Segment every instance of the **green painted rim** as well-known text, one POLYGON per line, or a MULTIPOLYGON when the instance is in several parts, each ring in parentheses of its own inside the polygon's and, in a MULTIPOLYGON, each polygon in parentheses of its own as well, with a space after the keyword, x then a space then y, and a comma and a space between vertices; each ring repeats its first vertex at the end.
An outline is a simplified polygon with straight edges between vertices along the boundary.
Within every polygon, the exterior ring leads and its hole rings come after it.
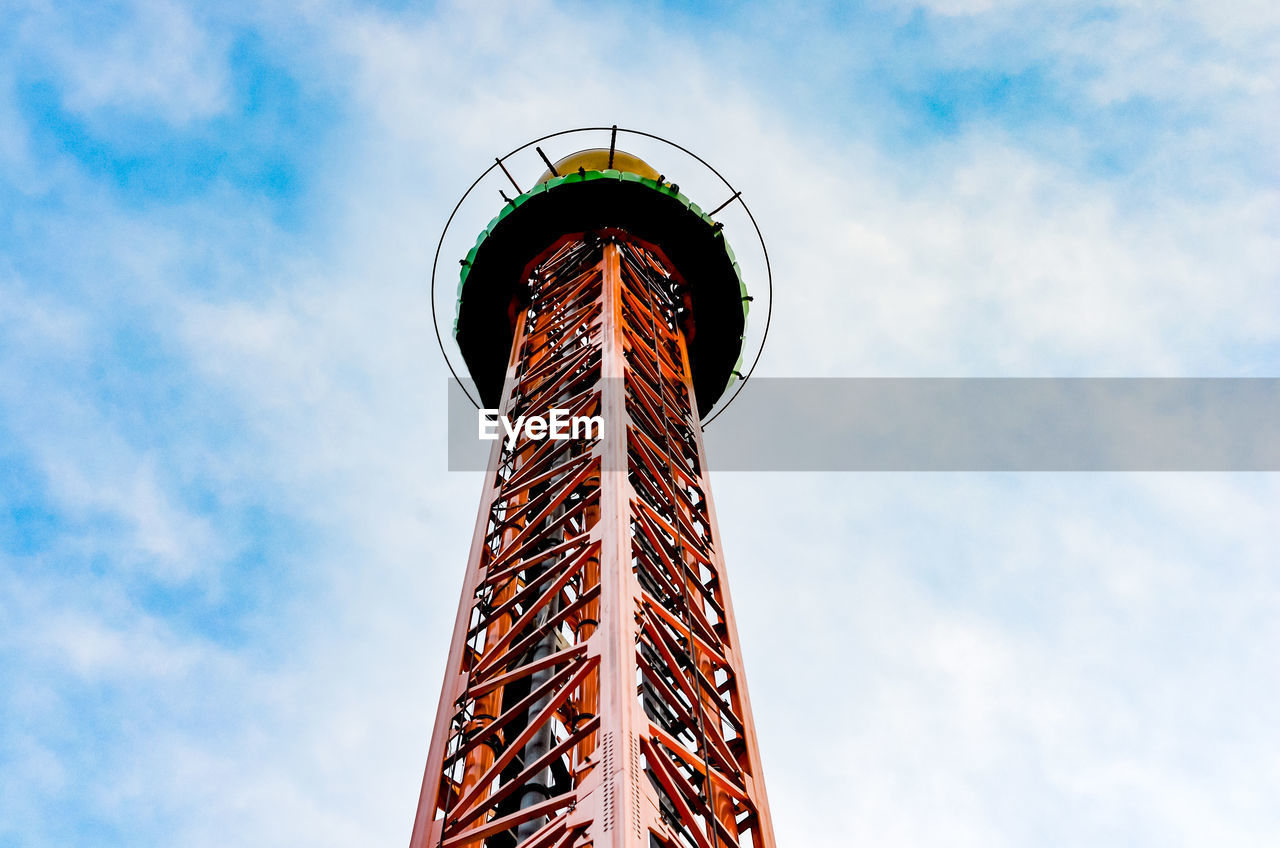
POLYGON ((739 378, 743 357, 749 308, 748 291, 735 255, 718 224, 693 201, 673 188, 671 183, 661 183, 631 172, 609 169, 578 172, 555 177, 510 200, 479 234, 475 244, 468 252, 461 266, 452 330, 456 341, 463 294, 472 265, 479 250, 501 222, 531 199, 568 183, 574 184, 603 179, 611 179, 640 184, 677 201, 709 226, 716 229, 716 236, 726 253, 738 282, 743 318, 743 331, 739 338, 739 351, 736 363, 724 390, 728 390, 739 378))

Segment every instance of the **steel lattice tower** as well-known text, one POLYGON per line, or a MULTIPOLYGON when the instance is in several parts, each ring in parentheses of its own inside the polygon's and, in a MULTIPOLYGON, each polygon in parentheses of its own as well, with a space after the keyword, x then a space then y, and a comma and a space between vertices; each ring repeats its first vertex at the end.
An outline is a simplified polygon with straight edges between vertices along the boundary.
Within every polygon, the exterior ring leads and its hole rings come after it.
POLYGON ((700 420, 724 391, 741 354, 746 296, 720 228, 643 161, 613 149, 580 152, 553 165, 535 189, 510 201, 464 261, 456 336, 483 401, 511 418, 559 409, 603 418, 603 433, 596 439, 496 441, 489 463, 410 848, 624 848, 773 848, 774 842, 742 661, 708 481, 700 420))

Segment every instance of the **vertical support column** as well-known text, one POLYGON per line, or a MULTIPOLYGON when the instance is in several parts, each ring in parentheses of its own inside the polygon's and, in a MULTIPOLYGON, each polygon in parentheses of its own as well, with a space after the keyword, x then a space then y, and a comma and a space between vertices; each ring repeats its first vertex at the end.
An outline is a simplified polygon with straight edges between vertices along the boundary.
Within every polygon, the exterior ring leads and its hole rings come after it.
MULTIPOLYGON (((599 690, 599 650, 592 628, 575 627, 599 602, 600 453, 581 441, 544 440, 525 436, 495 444, 486 478, 485 495, 465 579, 412 842, 413 848, 504 848, 518 844, 531 848, 562 848, 580 836, 586 825, 571 815, 589 784, 600 719, 584 708, 588 693, 599 690), (574 751, 588 752, 575 763, 574 751)), ((567 406, 576 415, 598 415, 600 400, 600 287, 599 248, 579 240, 552 251, 539 270, 530 303, 520 309, 501 410, 510 420, 567 406)))
POLYGON ((601 573, 602 598, 601 619, 606 638, 602 660, 602 732, 606 768, 598 818, 591 829, 593 845, 612 848, 639 848, 647 845, 647 834, 656 811, 646 794, 639 767, 639 727, 643 716, 635 699, 635 654, 638 590, 631 566, 630 539, 632 489, 628 477, 628 417, 625 394, 628 373, 623 325, 623 300, 619 245, 612 240, 604 245, 602 261, 602 410, 604 422, 601 482, 601 573))
POLYGON ((772 848, 774 843, 733 619, 709 491, 686 342, 677 315, 683 285, 656 247, 622 244, 623 329, 628 355, 626 390, 629 413, 629 471, 633 481, 632 548, 640 614, 635 653, 646 720, 641 740, 646 776, 661 816, 653 838, 663 846, 702 848, 772 848))
MULTIPOLYGON (((739 651, 729 652, 727 659, 732 668, 731 676, 735 684, 730 690, 730 707, 741 719, 743 744, 739 756, 745 766, 743 778, 744 788, 754 801, 753 825, 758 832, 759 845, 774 847, 773 827, 764 778, 764 774, 749 695, 745 668, 739 651)), ((740 645, 728 579, 724 579, 725 565, 722 551, 717 543, 713 549, 714 570, 718 576, 716 581, 720 602, 724 615, 723 628, 729 645, 740 645)), ((717 541, 721 538, 711 488, 707 480, 699 492, 705 504, 705 512, 710 537, 717 541)), ((698 466, 708 470, 702 429, 696 421, 693 430, 698 466)), ((681 353, 685 370, 689 368, 687 349, 682 345, 681 353)), ((729 793, 723 790, 719 799, 722 810, 729 793)))
MULTIPOLYGON (((502 444, 499 440, 492 448, 466 569, 440 696, 437 708, 430 747, 410 844, 411 848, 426 848, 440 845, 442 821, 435 816, 439 810, 448 806, 459 790, 447 775, 444 766, 451 724, 456 722, 461 699, 467 688, 466 676, 462 670, 472 608, 467 599, 474 597, 483 574, 482 564, 485 560, 485 541, 490 511, 499 493, 497 470, 501 464, 502 444)), ((513 344, 504 383, 502 409, 509 406, 521 345, 518 341, 513 344)), ((518 318, 516 339, 524 335, 524 314, 518 318)))

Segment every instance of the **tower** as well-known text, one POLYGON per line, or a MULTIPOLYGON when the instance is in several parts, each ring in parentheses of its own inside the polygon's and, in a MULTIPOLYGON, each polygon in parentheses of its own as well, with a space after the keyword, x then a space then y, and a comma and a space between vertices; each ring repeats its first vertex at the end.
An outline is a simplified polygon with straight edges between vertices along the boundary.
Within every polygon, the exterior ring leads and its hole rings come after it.
POLYGON ((708 479, 700 422, 729 385, 740 358, 748 298, 719 225, 641 159, 612 148, 579 152, 551 165, 535 188, 508 201, 463 262, 455 336, 484 404, 511 419, 563 410, 571 417, 597 417, 602 425, 594 437, 498 439, 491 451, 410 848, 748 848, 773 848, 774 842, 755 732, 708 479))

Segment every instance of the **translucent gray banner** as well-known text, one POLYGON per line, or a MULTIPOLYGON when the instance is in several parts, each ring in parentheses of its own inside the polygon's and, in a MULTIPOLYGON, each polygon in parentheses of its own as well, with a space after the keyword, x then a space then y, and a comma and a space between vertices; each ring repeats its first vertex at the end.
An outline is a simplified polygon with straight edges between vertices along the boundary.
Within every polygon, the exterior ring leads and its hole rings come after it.
MULTIPOLYGON (((716 471, 1280 471, 1280 378, 853 378, 753 378, 733 406, 708 427, 705 436, 710 466, 716 471)), ((449 390, 449 470, 485 469, 493 442, 478 439, 477 412, 453 381, 449 390)))

